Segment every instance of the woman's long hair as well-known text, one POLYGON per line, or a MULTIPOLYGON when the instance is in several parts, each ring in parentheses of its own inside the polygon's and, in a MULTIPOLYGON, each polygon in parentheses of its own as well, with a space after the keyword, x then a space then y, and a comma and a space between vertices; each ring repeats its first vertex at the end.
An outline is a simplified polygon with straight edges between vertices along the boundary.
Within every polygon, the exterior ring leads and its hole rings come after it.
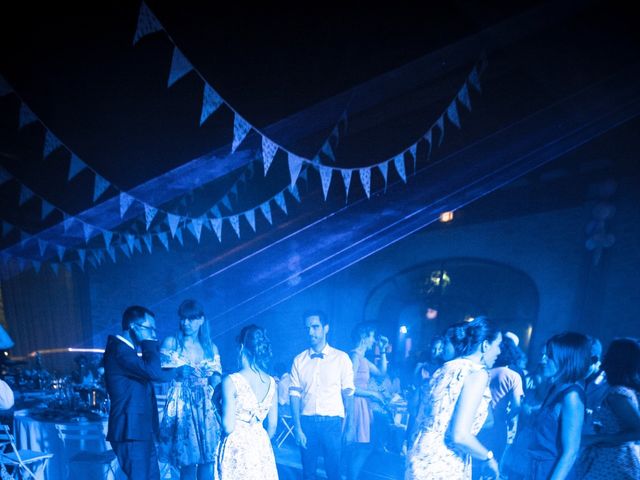
POLYGON ((484 341, 493 342, 501 332, 491 325, 485 316, 479 316, 469 322, 461 322, 453 325, 447 330, 446 335, 449 339, 455 350, 456 357, 473 354, 484 341))
POLYGON ((266 333, 265 329, 254 324, 246 326, 242 329, 239 335, 238 340, 242 351, 246 356, 252 369, 255 371, 259 370, 264 372, 268 372, 269 366, 272 356, 272 352, 271 343, 266 333))
MULTIPOLYGON (((209 359, 213 359, 213 351, 212 342, 210 336, 210 330, 208 321, 204 313, 204 310, 201 304, 195 300, 191 299, 187 299, 181 303, 178 309, 178 315, 181 323, 181 318, 189 318, 202 317, 205 319, 199 329, 197 337, 200 344, 203 349, 205 358, 209 359)), ((178 328, 177 341, 179 346, 179 350, 184 351, 184 335, 181 328, 178 328)))
POLYGON ((555 376, 555 380, 562 383, 573 383, 584 380, 589 371, 591 364, 591 341, 586 335, 575 332, 565 332, 560 334, 555 335, 548 340, 546 345, 547 357, 554 361, 558 370, 555 376))
POLYGON ((602 367, 607 376, 607 382, 613 386, 624 386, 640 392, 640 343, 637 339, 631 338, 620 338, 612 341, 603 360, 602 367))

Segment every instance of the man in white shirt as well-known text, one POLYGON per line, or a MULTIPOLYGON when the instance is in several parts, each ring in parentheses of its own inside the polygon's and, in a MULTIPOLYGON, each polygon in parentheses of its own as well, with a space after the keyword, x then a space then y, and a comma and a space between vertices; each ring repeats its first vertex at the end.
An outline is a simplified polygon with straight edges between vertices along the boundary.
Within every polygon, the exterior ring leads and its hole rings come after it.
POLYGON ((11 409, 14 405, 14 394, 12 390, 8 384, 2 380, 0 380, 0 410, 6 410, 11 409))
POLYGON ((347 353, 336 349, 328 345, 327 340, 329 326, 326 316, 321 312, 313 312, 304 315, 304 322, 311 346, 294 358, 291 374, 290 398, 296 441, 300 445, 304 480, 316 479, 318 456, 322 453, 328 480, 340 480, 340 462, 343 434, 346 442, 353 441, 354 426, 352 422, 354 384, 352 363, 347 353))

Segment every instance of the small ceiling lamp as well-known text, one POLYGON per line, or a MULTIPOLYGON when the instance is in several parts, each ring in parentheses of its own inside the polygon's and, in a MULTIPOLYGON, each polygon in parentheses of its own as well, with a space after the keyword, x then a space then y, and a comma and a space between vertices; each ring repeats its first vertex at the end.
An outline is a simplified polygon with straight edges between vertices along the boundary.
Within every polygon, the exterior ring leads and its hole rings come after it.
POLYGON ((440 222, 445 223, 452 221, 454 217, 454 212, 452 211, 447 211, 440 214, 439 219, 440 222))

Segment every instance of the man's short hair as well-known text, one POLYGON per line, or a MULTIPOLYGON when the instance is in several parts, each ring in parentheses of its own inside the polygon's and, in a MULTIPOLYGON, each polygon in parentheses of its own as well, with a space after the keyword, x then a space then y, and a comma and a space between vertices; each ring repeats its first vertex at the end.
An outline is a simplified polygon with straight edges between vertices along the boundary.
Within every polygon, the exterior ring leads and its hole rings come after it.
POLYGON ((155 318, 155 315, 152 311, 145 307, 135 305, 133 306, 129 306, 124 312, 122 318, 122 330, 124 331, 128 330, 131 324, 139 320, 144 320, 146 315, 148 315, 155 318))
POLYGON ((327 316, 323 311, 319 310, 307 310, 309 311, 305 311, 302 318, 305 320, 308 318, 313 317, 318 317, 319 320, 322 326, 329 325, 329 321, 327 316))

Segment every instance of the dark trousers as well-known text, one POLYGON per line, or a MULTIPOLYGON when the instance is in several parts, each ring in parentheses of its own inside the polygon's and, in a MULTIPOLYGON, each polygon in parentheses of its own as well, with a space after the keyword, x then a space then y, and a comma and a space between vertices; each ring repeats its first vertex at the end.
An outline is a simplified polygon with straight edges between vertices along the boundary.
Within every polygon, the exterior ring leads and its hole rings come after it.
POLYGON ((159 467, 155 444, 153 441, 127 441, 123 442, 111 442, 111 445, 117 457, 121 469, 126 475, 129 480, 159 480, 160 476, 159 467))
POLYGON ((301 416, 301 423, 302 430, 306 437, 307 441, 307 445, 306 449, 301 449, 301 454, 304 480, 315 480, 319 455, 323 455, 325 468, 328 480, 340 480, 340 466, 342 439, 342 425, 343 419, 339 417, 315 416, 301 416))

